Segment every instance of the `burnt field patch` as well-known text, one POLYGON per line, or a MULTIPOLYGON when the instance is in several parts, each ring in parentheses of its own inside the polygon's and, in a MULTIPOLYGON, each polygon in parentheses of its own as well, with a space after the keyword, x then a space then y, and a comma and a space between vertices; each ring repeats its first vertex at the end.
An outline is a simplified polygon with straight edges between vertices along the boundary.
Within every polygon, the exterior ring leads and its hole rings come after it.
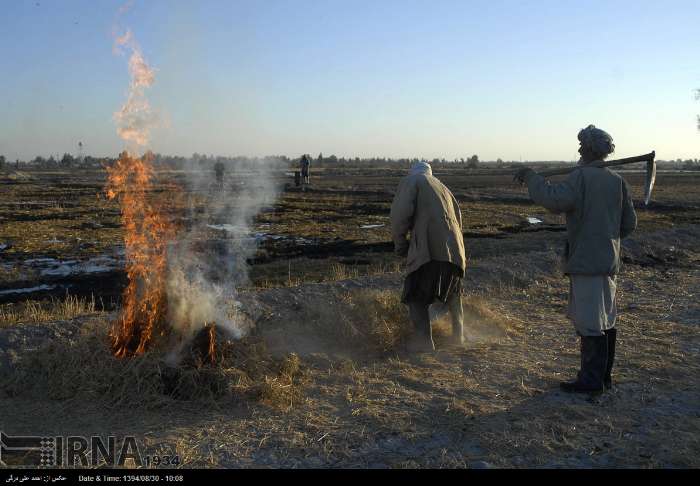
MULTIPOLYGON (((296 282, 329 280, 351 261, 359 262, 350 273, 369 274, 399 265, 391 243, 389 213, 393 192, 404 172, 393 169, 371 171, 328 169, 313 172, 311 186, 305 191, 298 190, 282 171, 274 177, 281 193, 276 201, 257 215, 246 237, 259 248, 248 262, 251 266, 249 287, 284 286, 296 282)), ((120 272, 121 262, 116 262, 110 274, 105 272, 102 285, 94 285, 96 275, 80 275, 76 272, 52 273, 55 264, 31 272, 24 263, 49 258, 59 262, 84 261, 117 254, 122 246, 122 232, 118 206, 103 196, 105 173, 97 170, 83 173, 31 171, 26 179, 2 186, 4 199, 0 205, 0 257, 3 268, 0 291, 53 285, 52 290, 44 290, 39 294, 5 292, 0 298, 4 302, 63 295, 68 291, 82 294, 91 289, 111 301, 120 294, 124 281, 120 272)), ((457 168, 436 170, 436 175, 451 188, 460 202, 468 251, 473 259, 506 252, 521 253, 546 247, 558 249, 564 234, 563 218, 531 205, 523 188, 513 185, 510 177, 457 168)), ((696 225, 700 217, 700 193, 697 174, 660 173, 651 206, 638 209, 641 232, 669 229, 679 225, 696 225)), ((185 189, 185 198, 196 201, 191 211, 185 211, 183 198, 171 200, 170 217, 184 227, 191 227, 196 219, 206 215, 205 194, 188 190, 181 173, 161 173, 164 186, 155 186, 153 198, 168 193, 168 184, 179 181, 185 189)), ((210 228, 202 241, 201 251, 217 251, 226 239, 243 237, 223 230, 210 228)), ((624 175, 633 187, 635 199, 641 198, 643 174, 629 173, 624 175)), ((254 185, 230 175, 225 184, 254 191, 254 185)))

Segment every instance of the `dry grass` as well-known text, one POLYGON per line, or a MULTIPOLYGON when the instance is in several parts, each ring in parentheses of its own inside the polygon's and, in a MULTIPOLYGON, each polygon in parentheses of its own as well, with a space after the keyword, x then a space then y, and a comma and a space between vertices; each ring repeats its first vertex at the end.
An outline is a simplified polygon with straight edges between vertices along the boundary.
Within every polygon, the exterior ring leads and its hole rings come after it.
POLYGON ((294 260, 294 264, 288 262, 266 265, 264 274, 253 276, 251 284, 248 289, 262 290, 266 289, 299 287, 304 284, 313 283, 333 282, 378 275, 398 273, 402 271, 403 263, 392 256, 386 261, 375 261, 368 265, 358 266, 351 264, 337 262, 332 258, 321 260, 313 260, 301 258, 294 260))
POLYGON ((330 278, 328 279, 335 281, 344 280, 352 278, 356 278, 360 275, 357 268, 350 268, 346 265, 338 263, 333 263, 331 266, 330 278))
POLYGON ((500 338, 505 336, 516 337, 522 332, 522 328, 517 321, 511 317, 503 305, 500 305, 497 298, 490 300, 482 296, 474 295, 463 296, 464 319, 465 327, 465 334, 468 339, 492 340, 496 338, 500 338))
POLYGON ((94 325, 83 329, 79 336, 72 340, 59 340, 48 343, 45 347, 26 354, 16 370, 10 376, 5 376, 0 388, 10 397, 21 396, 59 400, 73 399, 102 400, 108 397, 111 406, 118 407, 125 404, 131 404, 137 406, 162 404, 161 369, 158 359, 151 353, 134 359, 120 360, 111 356, 106 325, 94 325))
POLYGON ((350 311, 346 321, 347 329, 355 332, 351 338, 358 340, 361 345, 372 344, 384 352, 395 349, 411 332, 412 328, 408 319, 405 305, 401 303, 399 294, 394 291, 384 290, 366 289, 347 294, 346 301, 349 305, 350 311))
MULTIPOLYGON (((333 294, 309 295, 305 296, 297 317, 299 325, 291 325, 286 332, 290 334, 303 335, 324 340, 328 350, 341 349, 356 354, 376 357, 406 350, 404 346, 408 338, 414 331, 408 313, 407 305, 400 302, 400 289, 382 289, 360 288, 333 294)), ((518 332, 516 322, 495 309, 493 304, 483 297, 472 295, 464 295, 463 300, 465 338, 475 342, 488 342, 495 341, 518 332)), ((439 344, 452 334, 452 330, 448 312, 432 321, 433 335, 439 344)))
POLYGON ((28 301, 22 305, 4 306, 0 306, 0 327, 14 325, 20 323, 25 323, 29 324, 71 319, 82 316, 95 314, 99 312, 94 296, 89 299, 82 299, 76 296, 67 295, 63 300, 53 299, 47 302, 42 302, 28 301))
POLYGON ((383 275, 389 273, 397 273, 401 271, 403 266, 402 262, 396 261, 391 262, 376 262, 363 269, 358 267, 340 263, 332 263, 330 267, 330 274, 326 281, 339 281, 359 278, 365 276, 383 275))
POLYGON ((312 334, 321 336, 332 342, 341 342, 347 347, 363 350, 369 353, 383 353, 394 350, 398 347, 411 331, 411 327, 407 317, 406 307, 400 301, 400 297, 397 292, 388 290, 361 289, 342 293, 337 301, 327 302, 311 302, 303 311, 303 319, 311 329, 312 334))
MULTIPOLYGON (((89 421, 82 409, 38 398, 47 385, 32 385, 33 374, 22 382, 22 394, 0 400, 0 425, 14 433, 59 422, 64 433, 74 433, 89 424, 102 424, 104 434, 120 431, 137 435, 151 451, 176 451, 185 467, 471 467, 481 462, 500 467, 697 467, 700 431, 697 388, 699 336, 692 320, 697 318, 698 271, 677 271, 665 276, 652 269, 634 270, 620 276, 621 318, 618 363, 614 372, 615 389, 597 400, 558 393, 558 381, 573 376, 579 364, 577 342, 563 314, 566 280, 558 278, 482 298, 467 296, 464 301, 467 329, 479 320, 487 328, 505 329, 508 339, 469 343, 464 349, 438 347, 437 353, 414 356, 394 352, 379 357, 368 352, 353 357, 315 356, 271 358, 260 338, 249 338, 224 351, 221 369, 186 369, 180 388, 189 399, 163 394, 155 355, 133 360, 105 360, 97 335, 72 350, 89 357, 58 358, 67 352, 64 346, 48 354, 57 367, 67 362, 83 368, 81 374, 53 371, 69 388, 72 396, 88 398, 109 407, 109 411, 90 411, 89 421), (37 396, 32 412, 20 410, 21 396, 37 396), (674 289, 673 299, 651 298, 663 288, 674 289), (123 404, 115 408, 110 400, 123 404)), ((348 290, 340 287, 335 298, 302 300, 295 323, 286 315, 282 324, 293 336, 305 329, 366 351, 400 347, 401 328, 409 322, 396 290, 348 290)), ((65 389, 48 390, 66 401, 65 389)), ((39 368, 48 368, 46 359, 37 356, 39 368)), ((287 298, 297 291, 280 292, 287 298)))
POLYGON ((125 359, 117 359, 110 353, 107 323, 102 320, 94 320, 82 328, 78 336, 70 340, 60 339, 25 355, 14 372, 0 378, 0 388, 8 397, 37 398, 55 400, 88 400, 108 408, 139 407, 143 409, 159 409, 179 401, 211 404, 215 401, 255 399, 278 408, 288 408, 298 400, 302 384, 303 370, 299 358, 293 354, 277 360, 268 355, 264 342, 255 338, 247 338, 237 341, 225 340, 219 334, 217 344, 217 360, 215 365, 189 362, 185 359, 178 367, 166 364, 167 347, 165 342, 143 355, 125 359))

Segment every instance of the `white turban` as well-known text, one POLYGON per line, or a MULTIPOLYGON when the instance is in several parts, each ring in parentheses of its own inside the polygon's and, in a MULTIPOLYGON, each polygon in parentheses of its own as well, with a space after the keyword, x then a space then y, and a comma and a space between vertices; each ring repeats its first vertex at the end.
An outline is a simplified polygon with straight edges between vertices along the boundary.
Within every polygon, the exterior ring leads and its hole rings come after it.
POLYGON ((409 171, 409 175, 418 175, 422 174, 427 175, 432 175, 432 168, 428 163, 424 162, 417 162, 411 167, 409 171))

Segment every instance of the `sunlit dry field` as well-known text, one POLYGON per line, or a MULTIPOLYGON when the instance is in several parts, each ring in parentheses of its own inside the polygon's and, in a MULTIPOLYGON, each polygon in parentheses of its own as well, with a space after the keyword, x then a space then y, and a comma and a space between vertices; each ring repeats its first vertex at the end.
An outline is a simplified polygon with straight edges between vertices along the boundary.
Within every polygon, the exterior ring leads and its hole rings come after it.
MULTIPOLYGON (((409 323, 399 299, 403 262, 392 253, 388 210, 402 170, 314 170, 309 190, 300 191, 283 169, 274 175, 279 196, 256 216, 247 235, 258 247, 249 260, 249 279, 241 284, 241 310, 255 325, 251 335, 231 348, 228 367, 214 372, 217 385, 205 394, 169 394, 155 356, 124 363, 110 356, 105 333, 115 315, 126 280, 119 206, 103 196, 105 176, 101 171, 2 174, 0 209, 0 429, 8 433, 134 435, 147 451, 177 454, 184 467, 699 467, 700 447, 700 322, 699 291, 700 173, 659 173, 651 207, 641 208, 643 174, 627 173, 638 209, 639 230, 626 242, 620 284, 620 340, 614 390, 597 398, 560 394, 557 382, 575 375, 579 359, 576 336, 564 316, 568 284, 557 268, 564 235, 563 219, 529 203, 525 191, 506 176, 446 167, 434 171, 460 201, 469 258, 465 287, 468 345, 459 349, 443 344, 449 327, 436 324, 438 351, 433 355, 410 356, 402 347, 409 323)), ((188 197, 172 199, 170 216, 183 227, 191 225, 207 195, 190 193, 183 173, 162 173, 162 183, 176 181, 188 197)), ((220 240, 233 237, 219 221, 212 220, 202 236, 202 252, 215 251, 220 240)), ((228 174, 224 184, 255 187, 255 177, 228 174)), ((215 379, 205 372, 198 378, 209 384, 215 379)))

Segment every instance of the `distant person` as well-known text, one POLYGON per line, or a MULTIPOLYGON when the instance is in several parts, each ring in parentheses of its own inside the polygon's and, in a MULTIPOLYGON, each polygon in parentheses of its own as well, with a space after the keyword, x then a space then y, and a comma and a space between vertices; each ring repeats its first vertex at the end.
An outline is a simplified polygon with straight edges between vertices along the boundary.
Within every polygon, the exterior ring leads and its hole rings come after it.
POLYGON ((462 285, 466 264, 460 208, 455 198, 448 188, 432 175, 431 165, 419 161, 409 169, 409 174, 401 180, 392 204, 390 217, 395 251, 402 256, 406 256, 407 276, 404 283, 402 302, 408 305, 410 316, 416 331, 407 344, 410 351, 434 351, 429 310, 430 305, 436 302, 447 304, 452 323, 452 342, 463 345, 463 312, 461 298, 462 285), (406 237, 410 232, 410 243, 406 237))
POLYGON ((599 392, 612 387, 611 373, 615 355, 616 333, 616 276, 620 268, 620 239, 629 236, 636 228, 637 220, 628 185, 619 175, 607 169, 591 166, 595 162, 604 160, 615 148, 612 137, 600 128, 590 125, 578 133, 580 159, 579 166, 563 182, 552 184, 526 166, 519 170, 514 179, 527 183, 530 197, 536 203, 556 213, 566 213, 567 236, 565 271, 570 280, 569 302, 567 315, 572 321, 581 343, 581 367, 576 380, 560 383, 565 392, 599 392))
POLYGON ((221 186, 223 185, 225 169, 225 166, 223 162, 219 161, 214 164, 214 167, 215 177, 218 185, 221 186))
POLYGON ((309 174, 311 162, 311 158, 305 153, 301 158, 300 163, 300 167, 302 182, 304 184, 309 184, 309 174))

